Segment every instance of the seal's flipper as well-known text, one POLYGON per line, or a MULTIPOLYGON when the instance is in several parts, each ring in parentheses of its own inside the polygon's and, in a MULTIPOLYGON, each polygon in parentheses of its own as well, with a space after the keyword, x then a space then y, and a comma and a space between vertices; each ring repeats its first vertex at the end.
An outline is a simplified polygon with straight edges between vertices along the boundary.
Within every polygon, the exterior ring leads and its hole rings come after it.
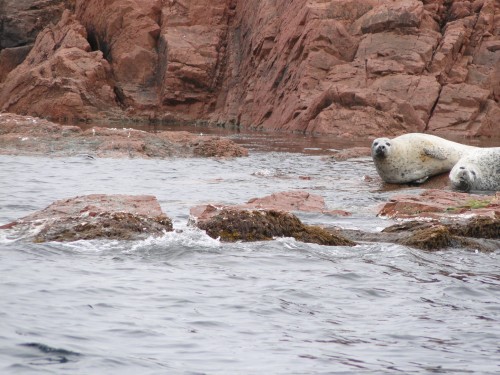
POLYGON ((414 181, 412 181, 412 183, 418 185, 423 183, 428 180, 429 176, 426 176, 424 177, 414 181))
POLYGON ((430 156, 428 157, 434 158, 440 160, 446 160, 447 158, 445 151, 441 148, 437 147, 424 147, 423 150, 425 155, 430 156))

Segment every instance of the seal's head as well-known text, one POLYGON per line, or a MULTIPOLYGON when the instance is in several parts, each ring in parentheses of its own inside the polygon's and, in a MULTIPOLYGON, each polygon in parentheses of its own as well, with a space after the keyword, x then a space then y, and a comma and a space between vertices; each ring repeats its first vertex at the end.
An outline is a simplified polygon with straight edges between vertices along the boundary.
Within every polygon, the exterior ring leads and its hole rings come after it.
POLYGON ((378 138, 373 141, 371 149, 372 157, 375 158, 385 158, 389 156, 391 151, 391 143, 390 139, 386 138, 378 138))
POLYGON ((449 177, 453 187, 458 190, 467 192, 471 190, 474 185, 474 183, 478 177, 478 172, 473 167, 461 164, 457 164, 452 169, 449 177))

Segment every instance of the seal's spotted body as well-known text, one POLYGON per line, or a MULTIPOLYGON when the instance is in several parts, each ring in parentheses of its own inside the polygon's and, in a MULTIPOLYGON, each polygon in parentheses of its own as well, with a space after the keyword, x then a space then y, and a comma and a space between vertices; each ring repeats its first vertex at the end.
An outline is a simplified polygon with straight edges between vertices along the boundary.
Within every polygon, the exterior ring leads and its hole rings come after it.
POLYGON ((392 139, 386 138, 379 138, 374 140, 372 144, 372 157, 378 173, 385 182, 392 183, 401 183, 422 182, 431 176, 450 171, 460 158, 470 151, 476 149, 476 147, 461 144, 443 139, 439 137, 427 134, 417 133, 410 133, 392 139))
POLYGON ((475 150, 462 157, 452 169, 449 176, 453 188, 464 191, 477 190, 483 190, 500 191, 500 147, 495 148, 485 148, 475 150))

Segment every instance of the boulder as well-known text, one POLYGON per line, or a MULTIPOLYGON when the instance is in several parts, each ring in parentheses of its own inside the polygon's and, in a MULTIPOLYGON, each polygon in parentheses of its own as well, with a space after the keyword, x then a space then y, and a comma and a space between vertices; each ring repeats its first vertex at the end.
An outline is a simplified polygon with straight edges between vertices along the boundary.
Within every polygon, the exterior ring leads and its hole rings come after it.
POLYGON ((354 242, 347 240, 334 232, 329 232, 319 227, 305 225, 294 215, 288 211, 317 212, 346 216, 350 213, 338 210, 332 211, 327 210, 325 203, 322 197, 302 191, 277 192, 266 197, 250 199, 247 203, 239 205, 219 205, 209 204, 192 207, 190 211, 190 223, 206 231, 209 236, 230 242, 240 241, 251 241, 270 240, 276 237, 293 237, 300 241, 335 246, 353 246, 354 242))
POLYGON ((256 210, 234 209, 224 208, 216 212, 208 219, 196 221, 197 227, 205 231, 211 238, 218 238, 222 241, 226 242, 247 241, 258 241, 271 240, 277 237, 293 237, 299 241, 331 246, 353 246, 355 243, 340 236, 329 232, 319 227, 304 225, 295 215, 283 211, 269 210, 256 210))
POLYGON ((11 230, 11 237, 19 237, 36 242, 44 242, 51 241, 66 242, 80 240, 105 239, 122 240, 135 240, 142 239, 152 236, 160 236, 167 232, 172 230, 172 222, 162 211, 158 202, 154 196, 112 195, 94 194, 56 201, 44 209, 5 225, 0 226, 0 230, 11 230))

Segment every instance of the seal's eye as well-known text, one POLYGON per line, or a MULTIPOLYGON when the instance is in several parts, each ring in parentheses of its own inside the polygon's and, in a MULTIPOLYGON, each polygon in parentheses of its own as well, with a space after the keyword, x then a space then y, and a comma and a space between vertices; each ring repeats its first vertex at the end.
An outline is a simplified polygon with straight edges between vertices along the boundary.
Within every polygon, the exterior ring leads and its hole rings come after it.
POLYGON ((476 174, 474 171, 471 171, 471 173, 475 178, 476 174))
POLYGON ((388 146, 391 146, 390 142, 386 142, 387 147, 388 146))
POLYGON ((466 168, 462 166, 460 167, 459 168, 459 169, 464 170, 466 168))
POLYGON ((374 146, 378 146, 378 142, 374 142, 374 146))

